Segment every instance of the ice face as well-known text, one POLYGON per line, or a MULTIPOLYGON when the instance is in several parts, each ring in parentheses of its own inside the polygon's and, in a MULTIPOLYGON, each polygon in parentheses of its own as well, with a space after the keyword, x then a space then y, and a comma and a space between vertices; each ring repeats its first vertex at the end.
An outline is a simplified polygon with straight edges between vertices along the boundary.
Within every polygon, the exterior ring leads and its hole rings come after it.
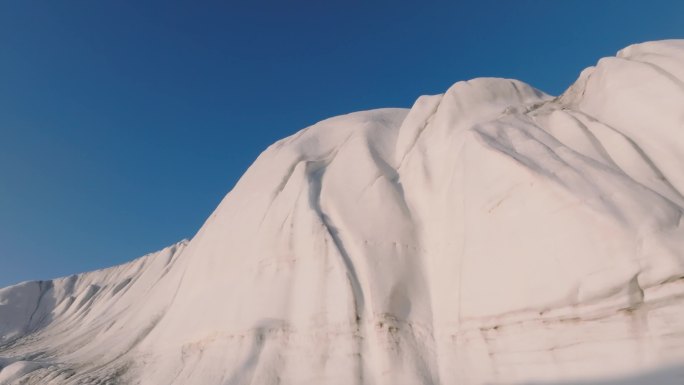
POLYGON ((606 383, 676 384, 684 358, 684 279, 684 171, 684 41, 660 41, 632 46, 584 71, 567 92, 555 99, 517 80, 486 78, 458 82, 442 95, 420 97, 411 109, 385 109, 355 113, 325 120, 276 143, 264 151, 193 238, 122 266, 45 282, 31 282, 0 289, 0 383, 61 384, 122 382, 136 384, 359 384, 606 383))

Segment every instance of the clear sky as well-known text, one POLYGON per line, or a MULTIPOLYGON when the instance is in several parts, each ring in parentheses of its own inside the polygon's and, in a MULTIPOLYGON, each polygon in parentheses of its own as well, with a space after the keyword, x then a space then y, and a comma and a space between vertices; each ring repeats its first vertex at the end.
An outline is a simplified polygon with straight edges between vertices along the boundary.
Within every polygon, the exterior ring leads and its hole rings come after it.
POLYGON ((409 107, 419 95, 441 93, 456 81, 481 76, 511 77, 523 80, 551 94, 559 94, 574 81, 580 70, 632 43, 665 38, 684 38, 684 1, 581 0, 408 2, 396 1, 108 1, 3 0, 0 4, 0 287, 28 279, 44 279, 118 264, 192 236, 257 155, 274 141, 326 117, 359 110, 383 107, 409 107))

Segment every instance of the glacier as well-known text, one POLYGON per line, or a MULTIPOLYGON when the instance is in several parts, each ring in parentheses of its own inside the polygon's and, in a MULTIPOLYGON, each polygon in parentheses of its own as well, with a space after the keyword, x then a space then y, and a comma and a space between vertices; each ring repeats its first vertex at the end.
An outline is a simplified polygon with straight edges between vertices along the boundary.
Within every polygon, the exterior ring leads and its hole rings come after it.
POLYGON ((0 289, 0 384, 162 384, 166 385, 307 384, 684 384, 684 39, 634 44, 584 70, 566 92, 555 98, 515 79, 481 78, 456 83, 443 94, 419 97, 411 109, 383 109, 353 113, 325 120, 275 143, 263 152, 192 238, 119 266, 47 281, 27 282, 0 289))

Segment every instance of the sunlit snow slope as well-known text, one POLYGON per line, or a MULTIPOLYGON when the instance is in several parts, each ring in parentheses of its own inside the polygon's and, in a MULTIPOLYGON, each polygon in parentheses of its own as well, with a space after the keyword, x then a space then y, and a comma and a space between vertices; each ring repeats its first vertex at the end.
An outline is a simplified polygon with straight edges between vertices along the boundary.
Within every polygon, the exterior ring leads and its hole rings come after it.
POLYGON ((271 146, 258 158, 193 239, 114 268, 43 282, 28 282, 0 290, 0 384, 146 384, 175 385, 285 384, 569 384, 579 382, 609 384, 684 384, 684 63, 684 40, 633 45, 583 71, 578 81, 557 99, 516 80, 485 78, 456 83, 442 95, 420 97, 410 110, 386 109, 356 113, 325 120, 271 146))

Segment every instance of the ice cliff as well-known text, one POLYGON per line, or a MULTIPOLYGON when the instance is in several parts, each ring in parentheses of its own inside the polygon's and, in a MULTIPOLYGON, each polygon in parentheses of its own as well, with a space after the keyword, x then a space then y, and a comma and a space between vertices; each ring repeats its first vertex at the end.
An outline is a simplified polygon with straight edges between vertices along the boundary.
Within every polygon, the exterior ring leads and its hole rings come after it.
POLYGON ((0 290, 0 384, 162 384, 166 385, 309 384, 638 384, 684 384, 684 39, 633 45, 583 71, 576 83, 556 98, 513 79, 482 78, 456 83, 442 95, 420 97, 410 109, 381 109, 327 119, 278 142, 263 152, 192 239, 118 267, 42 282, 27 282, 0 290))

